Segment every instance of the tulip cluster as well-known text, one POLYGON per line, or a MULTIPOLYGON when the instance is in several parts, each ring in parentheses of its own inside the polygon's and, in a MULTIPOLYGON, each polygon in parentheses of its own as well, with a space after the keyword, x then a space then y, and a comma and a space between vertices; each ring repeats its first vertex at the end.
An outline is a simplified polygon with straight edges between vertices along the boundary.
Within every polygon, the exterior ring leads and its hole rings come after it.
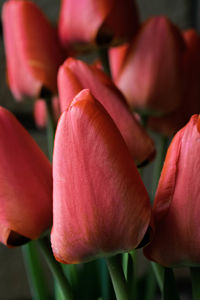
MULTIPOLYGON (((122 269, 121 263, 113 268, 111 256, 119 255, 124 257, 124 252, 132 253, 135 248, 144 247, 144 255, 149 259, 165 267, 189 266, 191 267, 200 265, 200 237, 198 233, 198 220, 200 216, 200 187, 197 183, 199 174, 200 128, 199 105, 200 85, 200 37, 194 29, 189 29, 183 32, 167 18, 163 16, 151 17, 142 24, 139 19, 139 15, 136 4, 133 0, 109 0, 105 1, 85 0, 62 0, 57 28, 52 25, 38 7, 30 0, 8 0, 3 4, 2 18, 7 69, 8 86, 16 100, 21 101, 27 97, 35 98, 33 112, 38 128, 47 128, 52 165, 28 133, 11 112, 0 106, 0 152, 1 156, 0 177, 0 241, 8 247, 18 246, 46 235, 50 241, 54 257, 59 263, 70 264, 83 263, 106 257, 116 295, 118 300, 132 299, 127 287, 131 285, 129 277, 130 257, 120 275, 114 272, 122 269), (156 148, 150 129, 153 129, 167 136, 175 135, 168 150, 157 189, 153 206, 143 181, 142 174, 144 165, 152 162, 156 156, 156 148), (101 62, 89 64, 79 58, 85 56, 85 50, 101 54, 101 62), (110 64, 110 75, 105 72, 110 64)), ((69 291, 67 299, 74 299, 69 291)))

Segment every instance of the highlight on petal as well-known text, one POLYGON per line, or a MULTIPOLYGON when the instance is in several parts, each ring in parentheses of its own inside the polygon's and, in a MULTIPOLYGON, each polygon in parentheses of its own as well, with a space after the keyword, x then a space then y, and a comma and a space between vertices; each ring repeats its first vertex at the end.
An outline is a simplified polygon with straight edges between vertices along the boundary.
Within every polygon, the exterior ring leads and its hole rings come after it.
POLYGON ((51 235, 52 248, 56 259, 64 263, 77 263, 90 260, 100 256, 112 255, 135 248, 141 241, 149 225, 151 216, 151 208, 148 195, 134 163, 123 139, 113 121, 103 107, 92 95, 89 90, 82 90, 74 99, 66 111, 61 115, 56 132, 53 160, 53 227, 51 235))
MULTIPOLYGON (((110 59, 112 70, 116 67, 112 65, 117 59, 121 60, 118 64, 118 74, 115 75, 115 83, 124 94, 126 97, 130 105, 139 109, 146 109, 155 110, 159 112, 169 112, 176 108, 180 104, 182 93, 181 67, 182 59, 182 54, 185 48, 184 42, 181 33, 166 17, 159 16, 161 17, 152 17, 143 24, 137 35, 130 44, 129 49, 117 48, 113 51, 114 58, 110 59), (123 63, 121 62, 122 58, 124 59, 123 63)), ((112 51, 109 55, 112 56, 112 51)))
POLYGON ((52 182, 51 165, 46 157, 25 129, 20 124, 12 114, 4 108, 0 107, 0 156, 1 160, 0 167, 0 241, 8 246, 13 246, 21 244, 30 239, 37 239, 51 225, 52 219, 52 182))
POLYGON ((94 96, 103 106, 110 115, 120 131, 134 159, 137 164, 153 159, 155 152, 154 143, 131 112, 123 96, 110 79, 100 70, 94 66, 90 66, 83 62, 69 57, 59 69, 58 76, 58 84, 59 96, 61 111, 64 111, 69 105, 78 92, 85 88, 89 88, 94 96))
POLYGON ((57 86, 57 71, 59 66, 63 60, 63 53, 61 49, 56 35, 56 31, 36 5, 32 1, 18 0, 9 0, 4 3, 2 11, 2 18, 7 67, 8 82, 11 90, 17 100, 21 100, 22 96, 39 97, 40 89, 44 86, 56 94, 57 86))
POLYGON ((111 42, 117 42, 126 40, 131 38, 138 28, 138 17, 137 8, 134 1, 130 0, 126 0, 126 6, 122 0, 106 0, 101 1, 89 0, 62 0, 58 26, 60 39, 63 46, 68 47, 72 46, 76 48, 85 47, 90 47, 96 44, 108 44, 111 42))
POLYGON ((167 154, 157 190, 153 209, 153 213, 155 224, 155 232, 153 241, 144 249, 144 254, 150 259, 168 267, 179 266, 195 266, 200 264, 200 236, 199 229, 200 207, 200 187, 198 179, 199 178, 200 156, 199 157, 200 147, 199 116, 193 115, 188 124, 177 133, 173 139, 167 154))

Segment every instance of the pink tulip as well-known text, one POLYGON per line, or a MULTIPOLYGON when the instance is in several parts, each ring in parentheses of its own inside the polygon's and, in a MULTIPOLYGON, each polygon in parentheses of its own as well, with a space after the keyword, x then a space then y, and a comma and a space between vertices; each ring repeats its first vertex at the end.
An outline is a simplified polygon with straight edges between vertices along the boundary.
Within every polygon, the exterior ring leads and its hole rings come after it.
POLYGON ((135 248, 142 240, 150 222, 151 214, 151 208, 148 195, 124 141, 113 121, 103 107, 92 95, 89 90, 82 90, 74 99, 68 108, 62 115, 59 121, 56 133, 53 160, 53 229, 51 235, 52 247, 56 259, 64 263, 77 263, 91 260, 100 256, 112 255, 135 248))
MULTIPOLYGON (((47 121, 47 110, 46 103, 44 99, 39 99, 35 101, 34 106, 34 117, 36 125, 40 128, 42 128, 46 127, 47 121)), ((59 101, 58 97, 54 96, 52 99, 52 107, 54 115, 54 120, 56 124, 60 115, 60 108, 59 101)))
POLYGON ((63 60, 63 55, 56 36, 56 30, 51 25, 43 14, 35 4, 29 1, 21 0, 9 0, 4 3, 2 12, 2 16, 5 46, 7 66, 7 74, 9 86, 16 99, 20 101, 23 96, 38 97, 43 86, 53 93, 56 92, 57 87, 56 83, 57 79, 57 71, 59 66, 63 60))
POLYGON ((1 107, 0 110, 0 158, 1 156, 0 170, 0 241, 10 247, 22 244, 30 239, 37 239, 51 225, 52 219, 52 181, 51 166, 48 160, 28 133, 10 112, 1 107))
POLYGON ((152 243, 143 251, 148 258, 165 266, 194 266, 200 264, 200 233, 199 229, 200 209, 200 188, 199 181, 200 159, 200 117, 194 114, 187 125, 176 134, 168 150, 158 187, 156 194, 153 212, 155 223, 155 235, 152 243))
POLYGON ((76 47, 85 45, 86 47, 97 44, 106 44, 111 42, 118 43, 131 38, 137 30, 139 26, 137 8, 135 2, 132 0, 127 0, 125 4, 123 0, 104 0, 100 1, 92 0, 62 0, 59 21, 59 34, 62 45, 68 47, 72 45, 76 47))
POLYGON ((182 93, 181 80, 181 72, 182 54, 185 48, 185 45, 181 33, 166 17, 153 17, 144 23, 137 35, 129 45, 121 46, 117 48, 113 48, 110 52, 110 60, 112 73, 116 84, 126 97, 130 105, 135 108, 142 109, 157 110, 155 111, 165 113, 174 109, 177 107, 181 100, 182 93))
POLYGON ((175 133, 183 127, 189 120, 192 115, 200 112, 200 103, 199 99, 200 91, 200 55, 199 57, 200 49, 200 36, 194 29, 190 29, 183 32, 183 36, 185 40, 186 45, 186 49, 183 58, 183 93, 182 100, 178 107, 173 111, 165 116, 159 117, 151 117, 148 123, 149 127, 150 127, 156 131, 160 132, 165 135, 171 135, 175 133))
POLYGON ((64 111, 69 105, 76 94, 85 88, 89 88, 94 96, 104 107, 113 119, 121 133, 133 157, 137 163, 150 160, 154 157, 155 153, 154 143, 153 142, 136 119, 132 114, 127 105, 123 96, 108 77, 100 70, 81 61, 69 57, 59 69, 58 78, 58 86, 61 111, 64 111))

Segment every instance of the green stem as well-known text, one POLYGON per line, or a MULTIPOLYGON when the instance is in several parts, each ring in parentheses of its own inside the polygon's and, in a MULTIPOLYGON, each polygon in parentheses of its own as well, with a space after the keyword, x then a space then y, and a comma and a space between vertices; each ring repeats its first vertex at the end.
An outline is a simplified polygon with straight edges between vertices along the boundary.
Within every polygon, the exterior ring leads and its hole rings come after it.
POLYGON ((200 294, 200 268, 198 267, 192 267, 190 268, 192 283, 192 290, 193 300, 199 300, 200 294))
POLYGON ((105 260, 101 258, 101 259, 98 260, 99 273, 100 277, 100 286, 102 299, 107 300, 111 297, 109 297, 110 291, 110 280, 107 267, 106 266, 105 260))
POLYGON ((130 252, 129 253, 128 260, 127 277, 127 281, 129 297, 131 299, 136 299, 138 298, 137 291, 138 293, 137 288, 136 271, 136 251, 134 250, 130 252))
POLYGON ((151 300, 156 298, 155 296, 156 292, 157 284, 154 272, 153 272, 152 268, 149 268, 148 273, 146 279, 144 293, 144 300, 151 300))
POLYGON ((164 272, 164 268, 158 264, 154 262, 151 262, 151 265, 155 275, 159 288, 162 294, 163 290, 163 280, 164 272))
POLYGON ((107 264, 108 268, 111 278, 115 292, 117 300, 129 300, 128 291, 128 290, 125 278, 122 267, 121 262, 121 256, 114 256, 106 259, 107 264))
POLYGON ((164 268, 163 288, 162 299, 163 300, 179 300, 178 289, 177 291, 176 283, 173 271, 171 268, 164 268))
POLYGON ((142 126, 146 129, 147 128, 148 118, 148 114, 142 114, 140 115, 141 119, 141 122, 142 126))
POLYGON ((54 114, 52 104, 52 92, 46 88, 44 87, 43 87, 40 94, 40 97, 45 100, 47 113, 47 135, 49 154, 49 158, 52 162, 53 149, 54 145, 54 141, 56 126, 54 119, 54 114))
POLYGON ((168 147, 169 141, 168 137, 162 136, 160 136, 160 138, 159 143, 160 141, 159 148, 157 154, 156 159, 154 163, 153 177, 152 190, 152 194, 154 198, 157 187, 161 172, 165 158, 168 147))
POLYGON ((125 278, 127 281, 128 271, 129 256, 129 253, 127 252, 125 253, 123 253, 122 256, 122 265, 124 273, 125 278))
POLYGON ((179 300, 179 297, 173 272, 174 271, 170 268, 165 268, 154 262, 151 262, 151 265, 153 270, 159 287, 162 295, 162 300, 179 300))
POLYGON ((72 289, 67 279, 64 274, 61 266, 54 258, 48 238, 47 239, 46 237, 39 240, 38 239, 38 243, 46 259, 48 265, 55 279, 58 283, 60 287, 60 291, 62 292, 63 298, 65 300, 72 300, 74 299, 72 289))
POLYGON ((104 70, 109 77, 111 77, 111 73, 109 61, 108 50, 108 48, 104 47, 102 47, 98 49, 98 52, 101 62, 103 66, 104 70))
POLYGON ((47 137, 48 141, 49 155, 50 160, 52 160, 53 152, 54 142, 55 132, 56 124, 55 126, 53 111, 52 106, 52 102, 51 97, 48 97, 48 95, 45 99, 46 102, 48 122, 47 125, 47 137))
POLYGON ((54 286, 55 294, 55 300, 65 300, 63 298, 63 294, 59 284, 56 282, 55 283, 55 288, 54 286))
POLYGON ((32 297, 35 300, 47 300, 49 299, 48 290, 46 286, 45 280, 42 269, 40 265, 39 259, 36 247, 35 248, 35 243, 34 241, 29 243, 22 247, 23 256, 27 274, 31 291, 32 297))

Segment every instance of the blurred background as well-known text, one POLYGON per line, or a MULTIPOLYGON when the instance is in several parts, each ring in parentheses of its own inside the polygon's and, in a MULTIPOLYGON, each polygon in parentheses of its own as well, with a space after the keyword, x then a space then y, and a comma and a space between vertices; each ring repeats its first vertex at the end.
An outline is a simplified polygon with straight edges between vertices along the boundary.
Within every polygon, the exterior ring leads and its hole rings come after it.
MULTIPOLYGON (((0 300, 16 300, 31 299, 30 293, 23 260, 21 249, 18 248, 14 249, 8 249, 2 245, 0 245, 0 263, 1 267, 0 276, 0 300)), ((146 20, 149 16, 158 15, 166 15, 181 28, 184 29, 192 27, 199 29, 200 27, 200 0, 195 1, 191 0, 137 0, 142 20, 146 20)), ((5 58, 2 33, 1 29, 0 48, 0 105, 4 106, 15 113, 18 118, 29 131, 38 144, 42 147, 43 151, 47 153, 45 134, 45 132, 36 130, 32 115, 32 103, 30 100, 20 103, 15 102, 6 84, 6 75, 5 58)), ((41 8, 53 23, 56 23, 58 17, 60 1, 56 0, 34 0, 41 8)), ((183 270, 178 271, 178 277, 183 278, 183 283, 188 274, 183 270)), ((189 299, 187 295, 182 295, 181 300, 189 299)), ((2 9, 2 5, 6 1, 0 0, 0 10, 2 9)), ((188 284, 186 281, 186 289, 188 284)))

